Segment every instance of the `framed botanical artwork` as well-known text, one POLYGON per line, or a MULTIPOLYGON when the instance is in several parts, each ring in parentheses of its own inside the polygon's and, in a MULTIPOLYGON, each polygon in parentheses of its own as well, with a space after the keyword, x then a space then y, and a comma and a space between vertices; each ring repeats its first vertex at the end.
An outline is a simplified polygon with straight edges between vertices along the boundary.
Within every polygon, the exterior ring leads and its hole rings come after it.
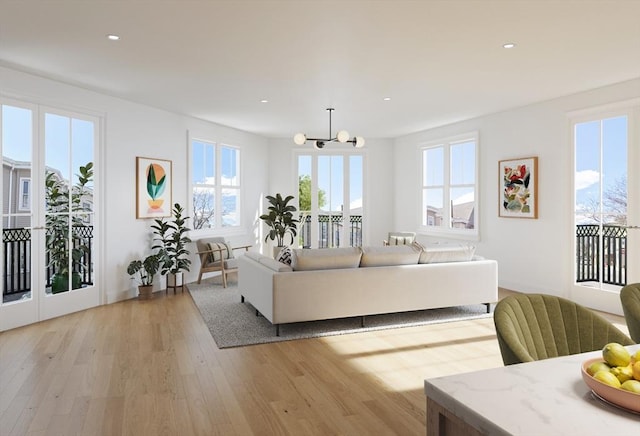
POLYGON ((172 162, 169 160, 141 157, 136 157, 136 219, 167 217, 171 216, 172 202, 172 162))
POLYGON ((499 161, 499 217, 530 218, 536 219, 538 215, 537 172, 538 160, 537 156, 517 159, 505 160, 499 161))

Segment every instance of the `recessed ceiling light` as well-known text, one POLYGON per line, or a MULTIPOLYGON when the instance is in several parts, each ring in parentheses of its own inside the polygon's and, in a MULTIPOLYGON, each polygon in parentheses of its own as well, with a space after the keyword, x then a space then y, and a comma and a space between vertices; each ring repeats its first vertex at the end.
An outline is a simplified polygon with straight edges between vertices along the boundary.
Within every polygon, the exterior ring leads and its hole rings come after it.
POLYGON ((107 37, 109 40, 114 41, 120 40, 120 37, 118 35, 112 34, 108 34, 107 37))
POLYGON ((512 48, 514 48, 516 44, 514 43, 505 43, 504 45, 503 43, 503 48, 507 49, 512 48))
POLYGON ((261 103, 268 103, 268 100, 264 99, 260 100, 261 103))
POLYGON ((389 97, 385 97, 384 96, 383 101, 389 101, 392 99, 389 97))

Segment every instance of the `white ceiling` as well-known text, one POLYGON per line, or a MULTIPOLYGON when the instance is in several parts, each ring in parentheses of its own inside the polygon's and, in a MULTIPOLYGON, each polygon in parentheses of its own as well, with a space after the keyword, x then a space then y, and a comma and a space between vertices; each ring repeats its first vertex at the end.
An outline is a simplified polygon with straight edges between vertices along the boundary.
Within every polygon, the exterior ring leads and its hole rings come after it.
POLYGON ((216 1, 66 0, 60 1, 0 0, 0 65, 45 76, 115 96, 226 125, 268 137, 289 137, 300 130, 310 136, 328 135, 327 107, 334 107, 333 130, 342 129, 366 138, 391 138, 433 127, 640 77, 640 0, 581 0, 355 1, 294 0, 216 1), (121 41, 111 42, 104 37, 112 32, 121 36, 121 41), (506 41, 518 44, 514 49, 501 48, 506 41))

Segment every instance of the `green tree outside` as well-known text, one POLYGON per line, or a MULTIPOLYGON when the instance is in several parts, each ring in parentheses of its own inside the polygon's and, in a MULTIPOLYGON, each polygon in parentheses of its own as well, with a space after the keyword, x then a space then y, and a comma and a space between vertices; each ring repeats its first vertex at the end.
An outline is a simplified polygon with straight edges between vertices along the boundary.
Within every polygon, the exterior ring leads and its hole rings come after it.
MULTIPOLYGON (((308 175, 300 175, 299 178, 299 210, 303 212, 307 212, 311 210, 311 177, 308 175)), ((326 204, 326 194, 324 190, 318 190, 318 208, 323 208, 326 204)))

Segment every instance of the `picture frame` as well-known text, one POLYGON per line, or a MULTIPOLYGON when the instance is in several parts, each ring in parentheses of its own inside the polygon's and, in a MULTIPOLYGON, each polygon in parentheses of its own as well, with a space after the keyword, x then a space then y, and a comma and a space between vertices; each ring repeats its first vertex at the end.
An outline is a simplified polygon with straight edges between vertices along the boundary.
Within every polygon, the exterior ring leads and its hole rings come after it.
POLYGON ((142 157, 136 157, 136 219, 142 219, 168 217, 171 216, 172 206, 172 161, 162 159, 142 157))
POLYGON ((525 218, 538 219, 538 178, 537 174, 538 166, 538 157, 526 157, 517 159, 499 160, 499 217, 516 218, 525 218))

